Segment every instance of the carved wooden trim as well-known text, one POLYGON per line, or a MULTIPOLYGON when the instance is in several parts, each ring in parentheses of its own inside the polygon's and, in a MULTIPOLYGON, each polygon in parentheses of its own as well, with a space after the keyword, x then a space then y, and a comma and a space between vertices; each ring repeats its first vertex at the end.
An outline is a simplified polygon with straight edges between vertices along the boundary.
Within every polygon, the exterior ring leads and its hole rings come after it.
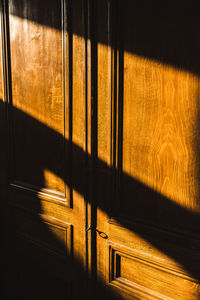
POLYGON ((170 275, 183 279, 183 285, 185 281, 189 281, 193 284, 198 286, 200 282, 188 276, 186 272, 177 265, 173 264, 173 263, 145 253, 128 248, 113 242, 109 242, 109 284, 114 287, 118 288, 133 295, 139 295, 146 299, 164 299, 168 300, 173 299, 158 292, 150 289, 133 281, 128 279, 121 276, 121 258, 126 259, 134 263, 138 263, 144 265, 146 269, 149 267, 167 274, 165 275, 166 277, 170 275))
POLYGON ((23 238, 26 242, 34 244, 35 246, 40 248, 41 247, 46 251, 48 251, 57 255, 65 256, 67 255, 68 256, 72 255, 73 237, 73 228, 72 224, 64 222, 56 218, 45 215, 46 214, 38 213, 38 214, 33 211, 26 209, 19 208, 15 206, 14 208, 14 205, 12 209, 13 209, 15 213, 15 221, 17 225, 16 234, 17 237, 23 238), (27 232, 26 226, 23 226, 23 224, 19 225, 19 221, 16 219, 20 217, 23 223, 23 211, 25 214, 25 218, 29 216, 31 219, 39 225, 44 224, 48 226, 48 228, 54 228, 63 231, 64 237, 64 241, 63 239, 64 244, 64 248, 62 251, 54 248, 53 246, 46 241, 37 237, 34 237, 31 233, 27 232), (17 211, 17 209, 19 214, 18 216, 17 211))
POLYGON ((66 206, 66 207, 70 207, 70 204, 64 193, 60 193, 60 192, 49 189, 43 188, 38 188, 35 186, 20 182, 16 181, 13 181, 15 182, 9 184, 10 189, 15 192, 27 193, 34 198, 40 197, 38 198, 45 200, 52 202, 52 201, 57 203, 58 204, 62 204, 66 206))

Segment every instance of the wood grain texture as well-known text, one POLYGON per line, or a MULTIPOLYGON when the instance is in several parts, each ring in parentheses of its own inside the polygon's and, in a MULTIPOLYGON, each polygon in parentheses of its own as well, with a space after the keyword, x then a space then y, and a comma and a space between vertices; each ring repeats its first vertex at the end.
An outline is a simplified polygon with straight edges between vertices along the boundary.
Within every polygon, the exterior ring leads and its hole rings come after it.
MULTIPOLYGON (((1 141, 8 146, 10 162, 6 161, 6 166, 11 165, 11 173, 3 178, 9 185, 6 189, 7 195, 1 197, 10 209, 5 227, 10 228, 7 235, 9 252, 6 254, 9 268, 7 280, 12 299, 34 299, 38 297, 52 299, 127 299, 199 299, 200 265, 199 251, 200 247, 199 224, 199 77, 200 73, 199 4, 195 1, 186 5, 180 1, 168 1, 161 5, 159 1, 105 0, 66 0, 55 1, 9 0, 4 14, 8 16, 8 22, 3 24, 3 31, 7 41, 3 48, 3 78, 8 109, 8 137, 0 131, 1 141)), ((0 101, 1 112, 5 112, 5 105, 0 101)), ((6 170, 2 166, 1 174, 6 170)))
POLYGON ((63 136, 59 143, 52 148, 52 141, 47 139, 44 133, 31 124, 25 124, 17 119, 13 119, 14 126, 15 172, 14 178, 26 183, 49 188, 65 193, 64 182, 46 169, 44 176, 44 183, 36 174, 45 161, 52 160, 53 156, 56 168, 63 168, 64 160, 64 117, 65 119, 64 109, 65 101, 63 92, 64 84, 63 70, 62 29, 62 0, 55 5, 55 1, 47 2, 39 2, 33 11, 26 1, 22 1, 19 7, 15 1, 10 1, 10 34, 12 74, 12 105, 16 108, 25 112, 32 117, 58 132, 63 136), (30 21, 32 15, 43 15, 44 24, 48 24, 48 26, 38 23, 30 21), (18 10, 22 10, 23 16, 17 18, 18 10), (53 9, 55 14, 52 14, 53 9))
MULTIPOLYGON (((107 241, 97 234, 97 268, 99 276, 104 280, 106 287, 111 289, 114 297, 121 299, 199 299, 199 257, 198 253, 199 237, 199 91, 199 60, 197 52, 200 46, 199 39, 199 21, 196 13, 197 1, 187 8, 178 1, 173 6, 173 12, 170 11, 170 5, 166 4, 164 11, 156 0, 147 4, 128 1, 118 1, 118 6, 112 3, 112 43, 113 48, 111 70, 111 98, 104 96, 112 109, 109 116, 107 107, 99 103, 98 120, 98 130, 103 131, 108 121, 111 125, 110 140, 103 137, 103 133, 98 133, 98 153, 105 162, 106 152, 111 162, 111 182, 108 172, 99 172, 99 179, 97 187, 97 195, 99 206, 97 210, 97 229, 106 233, 107 241), (108 250, 108 243, 117 249, 115 255, 108 250), (139 260, 134 260, 134 255, 140 255, 139 260), (123 250, 128 255, 123 257, 123 250)), ((99 18, 98 23, 98 40, 105 42, 99 46, 97 65, 99 89, 105 80, 103 92, 99 90, 100 100, 108 80, 107 63, 101 57, 102 52, 106 53, 105 44, 108 33, 99 18), (102 62, 105 67, 103 75, 98 73, 103 69, 102 62)), ((106 4, 102 5, 97 11, 102 12, 106 4)), ((97 297, 103 297, 100 290, 97 297)))
MULTIPOLYGON (((111 41, 112 37, 111 32, 111 2, 106 0, 104 1, 96 1, 97 8, 96 9, 97 17, 96 15, 97 33, 97 64, 96 68, 97 76, 97 96, 96 100, 97 104, 97 130, 96 134, 97 138, 97 165, 95 194, 97 198, 97 205, 105 204, 105 209, 97 208, 97 229, 105 233, 108 232, 107 224, 105 221, 107 218, 109 207, 109 203, 111 199, 112 173, 111 169, 112 165, 112 158, 111 154, 112 148, 111 140, 112 124, 112 107, 111 103, 112 97, 112 56, 111 41), (101 39, 105 41, 103 44, 99 42, 101 39), (102 27, 98 25, 102 23, 102 27)), ((106 240, 97 235, 97 273, 98 279, 102 281, 106 287, 106 281, 105 276, 107 264, 102 264, 102 261, 105 261, 107 257, 106 244, 106 240)), ((99 290, 97 293, 96 297, 99 297, 103 291, 99 290)))
MULTIPOLYGON (((7 276, 8 299, 26 299, 28 294, 30 299, 43 298, 54 299, 56 294, 59 299, 79 299, 84 296, 86 288, 86 275, 84 271, 86 267, 85 214, 84 197, 72 189, 70 183, 73 176, 79 176, 78 181, 82 182, 82 192, 84 184, 84 175, 83 162, 72 153, 71 143, 78 144, 84 151, 85 139, 85 75, 84 8, 82 0, 70 1, 34 1, 24 0, 20 1, 10 0, 4 13, 8 18, 8 22, 4 25, 4 29, 9 31, 6 36, 8 47, 8 61, 4 59, 8 70, 10 97, 8 109, 8 138, 1 136, 8 145, 9 153, 9 160, 11 167, 9 176, 5 176, 8 184, 7 195, 4 199, 9 212, 5 226, 10 227, 7 234, 9 251, 5 254, 9 272, 7 276), (72 35, 73 30, 76 31, 76 26, 82 32, 81 36, 72 35), (81 172, 72 174, 73 167, 81 172), (12 255, 13 244, 16 250, 12 255)), ((1 110, 5 105, 1 104, 1 110)))
MULTIPOLYGON (((192 74, 174 69, 164 65, 160 65, 147 59, 125 53, 124 58, 124 102, 123 147, 123 171, 147 186, 189 210, 199 212, 199 207, 198 198, 199 194, 198 189, 198 167, 194 140, 198 134, 196 124, 198 101, 198 77, 192 74)), ((161 202, 157 208, 157 217, 161 220, 164 209, 161 202)), ((145 205, 139 194, 134 205, 138 205, 143 209, 145 205)))
MULTIPOLYGON (((176 17, 170 13, 168 18, 165 14, 165 19, 160 23, 159 11, 163 15, 159 8, 155 13, 155 21, 148 26, 148 19, 142 26, 143 15, 139 4, 136 19, 130 17, 126 11, 133 9, 134 5, 127 1, 127 8, 123 7, 120 14, 123 50, 122 49, 123 63, 122 70, 124 79, 123 86, 123 144, 121 145, 123 154, 122 163, 122 171, 159 194, 170 199, 177 204, 189 211, 199 213, 199 189, 198 185, 199 179, 199 162, 198 155, 199 133, 199 75, 196 70, 192 71, 184 61, 185 57, 192 68, 194 64, 195 49, 199 47, 198 39, 195 45, 191 43, 187 48, 191 36, 198 35, 198 20, 195 14, 195 5, 188 8, 186 16, 187 26, 182 23, 182 15, 185 10, 184 5, 180 10, 175 6, 176 17), (148 45, 143 48, 141 37, 145 39, 144 32, 145 27, 155 43, 149 45, 149 55, 142 56, 143 52, 148 52, 148 45), (171 45, 166 28, 173 28, 174 32, 171 34, 171 45), (171 62, 170 57, 176 58, 178 54, 177 64, 171 62), (175 40, 179 40, 172 50, 172 44, 175 40), (164 35, 160 41, 159 36, 163 30, 164 35), (155 28, 156 21, 160 24, 160 28, 155 28), (152 54, 152 50, 156 51, 157 59, 152 54), (182 49, 181 45, 186 45, 182 49)), ((121 208, 133 215, 135 210, 138 218, 145 219, 149 217, 144 213, 145 207, 151 208, 143 194, 138 191, 133 196, 129 190, 128 197, 121 204, 121 208), (134 196, 134 205, 132 200, 134 196)), ((162 201, 156 200, 157 204, 148 216, 160 222, 171 224, 165 213, 168 209, 162 205, 162 201)), ((183 219, 179 220, 182 226, 187 227, 183 219)), ((130 188, 124 183, 124 191, 130 188)))
POLYGON ((173 270, 173 265, 169 269, 165 261, 160 260, 154 260, 154 257, 149 257, 137 251, 131 253, 130 249, 123 248, 121 247, 114 249, 111 247, 110 259, 112 276, 110 280, 111 284, 122 288, 125 288, 134 294, 139 296, 143 299, 148 299, 152 297, 154 299, 183 299, 188 290, 192 291, 191 292, 190 299, 197 299, 199 292, 198 290, 199 288, 198 284, 194 281, 180 273, 174 268, 173 270), (174 290, 173 297, 171 287, 173 281, 174 290), (141 278, 140 274, 144 274, 141 278), (161 293, 165 290, 165 294, 161 293))

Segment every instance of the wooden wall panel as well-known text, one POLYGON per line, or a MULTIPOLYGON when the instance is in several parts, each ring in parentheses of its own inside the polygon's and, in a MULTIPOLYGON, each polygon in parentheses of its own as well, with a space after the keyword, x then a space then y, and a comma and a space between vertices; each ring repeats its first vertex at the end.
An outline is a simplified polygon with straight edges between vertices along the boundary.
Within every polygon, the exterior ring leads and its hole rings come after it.
POLYGON ((40 214, 36 214, 32 213, 27 210, 15 210, 13 213, 15 221, 17 234, 18 235, 23 237, 34 242, 36 245, 40 245, 44 247, 49 250, 64 256, 71 254, 72 242, 72 227, 70 224, 61 221, 55 218, 50 217, 40 214))
POLYGON ((84 167, 85 125, 85 32, 85 8, 82 0, 72 1, 39 1, 25 0, 19 1, 11 0, 5 2, 5 9, 4 16, 9 18, 4 25, 6 43, 5 48, 8 58, 5 62, 8 73, 8 120, 7 124, 8 130, 8 153, 9 159, 6 163, 10 175, 4 179, 8 182, 7 195, 4 199, 9 211, 8 222, 10 226, 7 234, 10 251, 6 253, 8 264, 8 286, 14 289, 8 289, 8 299, 26 299, 29 292, 31 299, 40 298, 79 299, 85 293, 86 287, 86 260, 84 179, 85 171, 84 167), (74 169, 74 177, 78 176, 78 180, 72 177, 72 169, 74 169), (72 33, 78 31, 80 36, 72 33), (77 153, 81 153, 81 157, 77 157, 77 153), (14 247, 16 252, 11 255, 14 247), (75 144, 72 148, 72 139, 75 144))
MULTIPOLYGON (((111 66, 106 60, 109 49, 107 42, 110 26, 106 28, 104 19, 106 3, 97 5, 97 33, 98 45, 96 70, 98 75, 97 80, 97 154, 100 158, 97 166, 105 167, 104 162, 111 166, 111 182, 107 172, 97 171, 97 272, 107 288, 111 288, 113 299, 162 299, 199 299, 199 223, 199 125, 199 68, 200 62, 198 52, 200 48, 199 37, 199 21, 196 2, 187 7, 179 2, 168 1, 163 9, 157 0, 147 3, 128 0, 123 1, 111 2, 111 66), (108 81, 111 86, 111 98, 106 94, 108 81), (104 238, 98 233, 104 231, 104 238), (111 69, 111 82, 108 74, 111 69), (103 136, 106 127, 107 137, 103 136), (108 245, 112 245, 110 252, 108 245)), ((99 289, 96 298, 105 297, 105 293, 99 289)))
POLYGON ((126 291, 134 296, 138 296, 141 299, 167 299, 165 300, 174 299, 183 299, 187 292, 187 296, 190 299, 197 299, 199 292, 199 285, 179 269, 171 264, 171 265, 162 260, 156 259, 136 250, 130 251, 130 249, 119 247, 113 245, 110 249, 110 280, 111 284, 126 291))
POLYGON ((120 209, 126 216, 176 227, 177 229, 186 228, 198 232, 197 223, 188 222, 188 213, 194 213, 194 219, 199 211, 199 160, 198 156, 199 132, 198 126, 199 120, 199 75, 194 63, 194 56, 196 56, 196 64, 200 63, 195 49, 200 47, 199 40, 187 46, 191 42, 190 31, 192 36, 198 35, 198 18, 195 14, 195 6, 188 9, 186 16, 187 23, 182 22, 182 15, 185 10, 184 6, 179 10, 175 5, 174 12, 168 16, 158 7, 155 13, 154 22, 149 22, 144 18, 142 6, 138 5, 135 17, 126 12, 134 10, 134 4, 129 0, 124 4, 120 4, 119 26, 122 33, 120 38, 121 52, 121 69, 123 81, 121 101, 123 106, 121 112, 123 118, 121 142, 122 154, 121 160, 123 173, 120 209), (152 42, 144 42, 148 35, 152 38, 152 42), (167 27, 174 32, 170 36, 167 27), (179 210, 179 219, 175 218, 179 210), (162 23, 160 17, 164 14, 162 23))
POLYGON ((22 1, 19 3, 13 0, 9 2, 10 16, 10 30, 12 90, 12 105, 13 107, 11 120, 13 131, 13 168, 12 181, 16 181, 33 186, 37 189, 45 188, 57 192, 61 196, 65 197, 64 170, 66 161, 65 158, 65 96, 64 92, 65 86, 65 67, 63 58, 65 43, 64 29, 66 20, 66 13, 64 10, 64 0, 56 1, 38 1, 33 3, 29 1, 22 1))
MULTIPOLYGON (((128 0, 121 1, 103 0, 94 1, 76 0, 71 1, 9 0, 10 46, 10 83, 9 112, 10 182, 9 199, 17 209, 13 208, 13 228, 16 233, 15 243, 17 251, 15 260, 19 270, 19 285, 18 298, 26 300, 28 291, 36 284, 44 296, 49 283, 50 298, 62 296, 72 299, 84 298, 85 285, 89 291, 100 288, 90 298, 127 299, 168 299, 199 298, 199 156, 199 64, 199 19, 196 5, 180 6, 168 1, 164 10, 156 0, 146 4, 128 0), (88 271, 91 271, 92 285, 86 285, 88 271), (71 257, 71 249, 73 249, 73 268, 71 257), (27 287, 23 289, 24 281, 27 287)), ((35 298, 36 292, 30 295, 35 298)))
POLYGON ((72 266, 67 256, 60 255, 60 253, 49 247, 51 245, 44 245, 44 243, 39 243, 33 239, 29 237, 19 234, 15 243, 16 254, 17 254, 19 261, 17 270, 18 276, 16 280, 18 285, 15 293, 22 299, 26 299, 28 294, 30 299, 35 299, 36 296, 42 298, 48 295, 49 299, 54 299, 56 296, 62 298, 68 297, 73 299, 71 294, 72 290, 73 274, 72 270, 72 266))

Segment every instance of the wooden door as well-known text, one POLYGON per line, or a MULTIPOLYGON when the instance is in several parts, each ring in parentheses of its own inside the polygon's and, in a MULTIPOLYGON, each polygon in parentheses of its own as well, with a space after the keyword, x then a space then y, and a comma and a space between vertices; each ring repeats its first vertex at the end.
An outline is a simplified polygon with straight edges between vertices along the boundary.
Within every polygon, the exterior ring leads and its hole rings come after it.
POLYGON ((199 299, 200 260, 199 251, 200 243, 199 190, 199 81, 200 61, 199 57, 200 43, 199 3, 195 1, 190 2, 176 1, 96 1, 96 46, 97 102, 96 106, 97 134, 97 186, 96 190, 97 212, 96 250, 97 254, 97 275, 100 285, 95 299, 102 298, 105 290, 101 288, 102 284, 111 292, 110 298, 131 299, 199 299))
POLYGON ((7 299, 102 299, 199 299, 199 252, 200 244, 199 221, 199 59, 200 42, 199 5, 197 1, 185 4, 181 1, 168 1, 163 4, 159 1, 103 0, 43 0, 5 0, 1 2, 0 93, 0 136, 1 140, 0 155, 0 192, 2 212, 1 219, 4 230, 2 234, 7 299))
POLYGON ((1 61, 1 116, 2 128, 7 133, 1 132, 1 157, 3 164, 1 164, 1 184, 4 194, 1 199, 5 207, 4 214, 4 219, 5 276, 7 299, 81 299, 85 298, 86 263, 85 210, 83 186, 84 178, 84 155, 78 161, 76 156, 85 151, 85 50, 83 1, 48 0, 43 1, 21 0, 1 1, 1 45, 2 52, 1 61), (72 182, 72 178, 76 178, 76 188, 72 182), (71 34, 75 32, 80 34, 71 34))

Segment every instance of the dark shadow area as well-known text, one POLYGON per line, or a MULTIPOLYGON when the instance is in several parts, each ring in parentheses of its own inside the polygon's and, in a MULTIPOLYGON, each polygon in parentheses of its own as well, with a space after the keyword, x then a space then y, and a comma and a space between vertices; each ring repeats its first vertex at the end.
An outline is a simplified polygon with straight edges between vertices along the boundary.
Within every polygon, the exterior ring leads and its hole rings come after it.
MULTIPOLYGON (((98 186, 98 201, 93 207, 93 226, 95 226, 96 207, 106 212, 119 221, 120 225, 138 234, 151 245, 167 255, 178 263, 195 279, 200 283, 200 259, 199 255, 200 245, 200 216, 180 206, 170 199, 160 194, 119 170, 109 167, 103 162, 97 159, 97 78, 94 77, 93 105, 94 111, 92 123, 93 135, 92 157, 79 147, 69 141, 63 139, 63 136, 30 116, 14 107, 9 107, 8 114, 12 131, 14 149, 15 159, 11 160, 11 164, 16 160, 17 179, 20 183, 26 177, 29 184, 36 184, 41 189, 45 187, 44 170, 48 170, 65 181, 71 190, 76 190, 90 202, 93 197, 88 196, 83 176, 84 172, 87 173, 86 165, 94 167, 97 183, 88 181, 88 185, 98 186), (107 202, 108 194, 112 195, 113 187, 113 178, 119 178, 126 190, 120 190, 121 196, 127 204, 128 212, 119 207, 113 215, 113 204, 107 202), (72 173, 68 163, 63 165, 64 157, 60 156, 61 151, 65 155, 70 152, 73 168, 72 173), (155 229, 164 235, 162 239, 158 239, 154 233, 155 229), (56 145, 57 151, 48 151, 52 145, 56 145), (137 215, 135 209, 134 200, 137 202, 137 215), (177 232, 181 233, 183 238, 177 237, 177 232), (38 138, 39 144, 34 143, 38 138), (176 228, 176 233, 172 229, 176 228)), ((199 2, 195 1, 185 4, 181 1, 142 1, 118 0, 118 8, 120 12, 117 22, 120 28, 119 41, 112 44, 115 49, 120 49, 122 55, 126 51, 200 75, 200 35, 199 2), (129 10, 129 17, 125 16, 129 10)), ((34 219, 41 224, 41 229, 57 255, 56 262, 53 254, 47 255, 41 245, 41 251, 35 249, 33 240, 27 245, 25 240, 19 238, 21 246, 16 248, 24 249, 24 253, 11 258, 13 264, 27 258, 26 270, 13 275, 16 279, 16 290, 19 295, 18 299, 28 299, 25 295, 29 294, 29 299, 37 299, 39 291, 52 288, 51 294, 52 299, 59 298, 58 291, 70 299, 69 290, 64 290, 59 279, 65 277, 68 282, 78 275, 86 281, 88 276, 78 260, 73 260, 73 253, 63 258, 63 246, 48 229, 39 216, 43 212, 39 198, 35 198, 31 205, 35 212, 34 219), (50 283, 49 279, 42 276, 49 267, 49 272, 53 272, 58 280, 56 284, 57 290, 50 283), (25 290, 20 292, 17 281, 24 281, 25 290), (34 278, 23 278, 27 273, 34 278), (68 280, 69 274, 73 274, 72 278, 68 280), (30 257, 32 266, 28 266, 30 257), (35 274, 41 277, 35 278, 35 274)), ((11 6, 11 12, 19 17, 61 30, 61 26, 56 15, 50 16, 54 12, 48 9, 50 1, 26 1, 20 0, 17 7, 11 6), (46 8, 44 17, 38 10, 41 5, 46 8), (48 21, 54 19, 54 23, 48 21)), ((107 44, 104 36, 99 31, 98 36, 93 37, 96 41, 93 46, 93 64, 95 65, 93 75, 97 73, 97 51, 96 42, 107 44)), ((97 279, 97 283, 107 299, 118 299, 97 279)), ((119 111, 123 111, 123 69, 120 76, 121 87, 120 94, 121 104, 119 111)), ((0 108, 0 113, 8 110, 1 101, 0 108)), ((195 145, 197 160, 199 155, 199 144, 195 145)), ((123 115, 121 114, 120 128, 123 132, 123 115)), ((82 34, 72 28, 72 32, 78 35, 82 34)), ((123 155, 121 151, 118 156, 122 160, 123 155)), ((123 68, 123 58, 120 63, 122 70, 123 68)), ((18 201, 23 203, 19 195, 18 201)), ((92 232, 94 240, 96 234, 92 232)), ((115 24, 112 31, 115 32, 115 24)), ((11 183, 12 178, 8 178, 11 183)), ((94 275, 96 270, 92 270, 94 275)), ((40 297, 45 298, 45 294, 40 297)))
MULTIPOLYGON (((133 211, 130 210, 130 224, 120 216, 119 223, 126 228, 132 230, 158 249, 176 261, 194 278, 200 281, 199 259, 200 240, 193 240, 191 237, 191 231, 195 238, 199 237, 200 219, 199 215, 191 212, 178 205, 171 200, 159 194, 126 174, 122 174, 122 179, 126 186, 126 190, 122 195, 130 200, 136 199, 140 199, 141 207, 137 207, 137 215, 135 216, 133 211), (163 235, 163 239, 158 240, 155 234, 152 234, 155 226, 163 235), (145 219, 146 225, 137 220, 137 216, 142 212, 143 220, 145 219), (177 238, 177 234, 173 230, 174 227, 181 232, 183 239, 177 238), (166 224, 171 225, 169 233, 165 232, 166 224), (162 212, 157 212, 160 208, 158 203, 162 203, 162 212)), ((17 138, 19 133, 23 138, 20 145, 24 149, 17 149, 17 155, 23 152, 21 159, 19 155, 17 160, 23 162, 23 165, 29 165, 29 169, 34 168, 34 176, 39 179, 41 188, 45 186, 44 174, 44 170, 48 169, 59 177, 64 179, 66 183, 81 194, 86 196, 86 191, 80 170, 83 166, 85 161, 90 162, 92 158, 76 145, 72 145, 72 161, 76 167, 73 168, 73 173, 70 182, 68 182, 68 176, 64 171, 69 170, 68 166, 63 168, 63 172, 54 166, 55 158, 55 153, 48 151, 48 165, 46 158, 46 146, 50 147, 51 143, 58 145, 63 142, 63 137, 48 127, 12 106, 12 120, 18 120, 18 129, 15 129, 15 137, 17 138), (32 139, 24 137, 31 132, 36 136, 40 136, 41 132, 45 135, 47 144, 45 146, 41 144, 38 149, 36 144, 31 145, 32 153, 26 151, 26 143, 32 139)), ((101 193, 99 198, 103 200, 96 205, 104 211, 109 212, 111 203, 105 203, 103 199, 107 199, 106 195, 109 191, 105 188, 110 179, 110 175, 114 176, 117 171, 110 169, 103 161, 98 161, 98 167, 96 171, 98 184, 101 188, 101 193), (106 172, 98 172, 98 168, 106 172)), ((63 245, 59 243, 45 225, 42 225, 48 240, 52 243, 56 245, 56 249, 62 249, 63 245)), ((38 215, 43 212, 40 206, 40 199, 38 198, 32 204, 38 215)), ((75 269, 77 269, 79 274, 84 274, 81 265, 76 261, 74 261, 75 269)), ((71 146, 68 141, 65 141, 66 148, 71 146)), ((6 109, 1 102, 1 110, 6 109)), ((71 264, 70 258, 67 258, 68 264, 71 264)), ((48 260, 48 266, 54 263, 48 260)), ((56 269, 60 265, 56 262, 56 269)), ((110 186, 110 193, 113 187, 110 186)), ((36 254, 35 259, 39 257, 36 254)), ((39 220, 39 216, 35 217, 39 220)), ((101 289, 105 289, 102 285, 101 289)), ((129 209, 131 207, 129 202, 129 209)), ((34 257, 32 252, 34 262, 34 257)))
MULTIPOLYGON (((170 65, 194 73, 199 74, 200 70, 200 60, 199 56, 200 46, 200 38, 198 33, 199 23, 199 15, 200 5, 199 1, 195 0, 188 2, 187 1, 175 0, 164 1, 154 0, 150 2, 144 1, 118 0, 116 1, 111 1, 111 9, 115 11, 119 11, 118 25, 123 36, 121 42, 126 41, 123 45, 124 51, 132 53, 170 65)), ((16 16, 25 19, 47 26, 53 27, 60 30, 61 24, 57 17, 51 9, 54 0, 49 1, 47 0, 40 1, 22 0, 18 2, 16 7, 11 0, 10 13, 16 16)), ((107 44, 107 37, 99 31, 97 39, 99 43, 107 44)), ((77 31, 80 27, 76 26, 76 28, 72 28, 72 32, 82 37, 82 32, 77 31)), ((93 8, 98 10, 98 0, 93 8)), ((115 47, 117 44, 111 42, 111 46, 115 47)), ((59 0, 58 4, 61 8, 61 3, 59 0)), ((82 0, 79 1, 81 6, 82 0)), ((106 6, 106 1, 103 2, 106 6)), ((113 27, 114 32, 116 27, 113 27)))

